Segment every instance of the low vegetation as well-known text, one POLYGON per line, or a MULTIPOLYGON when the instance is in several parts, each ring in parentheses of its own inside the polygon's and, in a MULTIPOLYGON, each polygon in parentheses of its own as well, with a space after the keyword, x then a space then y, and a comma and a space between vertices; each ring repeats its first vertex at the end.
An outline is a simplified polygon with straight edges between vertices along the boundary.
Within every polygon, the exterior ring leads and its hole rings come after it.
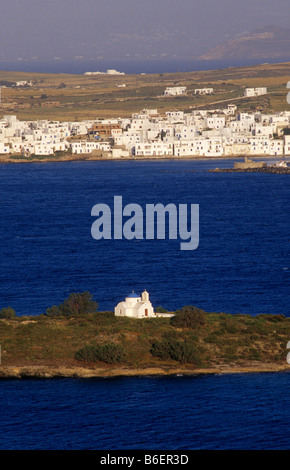
POLYGON ((124 358, 124 354, 123 347, 117 344, 111 343, 105 343, 101 345, 92 345, 86 346, 77 351, 74 356, 76 360, 86 362, 97 362, 101 361, 110 364, 116 364, 122 362, 124 358))
POLYGON ((214 109, 232 103, 237 105, 241 111, 254 111, 273 112, 282 111, 287 108, 287 83, 289 79, 290 63, 281 64, 264 64, 255 66, 237 67, 216 70, 139 75, 129 74, 120 76, 100 75, 91 76, 67 74, 52 74, 0 71, 0 87, 3 83, 0 111, 0 118, 8 113, 14 113, 21 120, 49 119, 63 121, 79 121, 89 119, 103 118, 130 117, 133 113, 137 113, 144 109, 157 109, 161 113, 176 110, 189 112, 195 108, 214 109), (267 86, 269 93, 265 96, 249 98, 244 97, 244 88, 257 86, 267 86), (187 96, 163 97, 164 89, 169 86, 187 86, 187 96), (195 95, 194 89, 211 86, 214 90, 214 94, 210 96, 195 95), (32 86, 17 87, 13 85, 20 80, 27 80, 32 86))
POLYGON ((194 306, 186 306, 176 312, 174 317, 137 319, 115 316, 113 312, 97 312, 97 304, 88 292, 71 294, 62 304, 48 308, 46 312, 38 316, 16 316, 12 307, 4 307, 0 312, 1 366, 37 366, 104 367, 126 366, 130 368, 183 366, 192 368, 199 367, 208 368, 218 364, 243 365, 255 362, 285 364, 287 352, 286 346, 290 338, 290 319, 281 314, 265 314, 254 316, 248 315, 207 312, 194 306))

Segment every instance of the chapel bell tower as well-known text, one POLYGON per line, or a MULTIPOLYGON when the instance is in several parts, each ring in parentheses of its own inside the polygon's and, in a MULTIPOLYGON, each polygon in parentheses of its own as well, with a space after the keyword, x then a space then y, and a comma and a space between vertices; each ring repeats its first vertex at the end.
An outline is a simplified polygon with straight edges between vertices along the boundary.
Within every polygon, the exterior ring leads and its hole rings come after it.
POLYGON ((149 294, 146 290, 146 288, 143 293, 142 291, 142 301, 149 302, 149 294))

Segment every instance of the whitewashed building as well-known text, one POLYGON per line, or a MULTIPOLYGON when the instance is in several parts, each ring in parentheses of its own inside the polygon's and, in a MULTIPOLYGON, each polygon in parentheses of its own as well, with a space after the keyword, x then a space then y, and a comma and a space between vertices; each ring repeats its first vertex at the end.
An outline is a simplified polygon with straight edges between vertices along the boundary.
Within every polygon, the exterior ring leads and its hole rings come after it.
POLYGON ((164 142, 160 140, 157 141, 148 142, 144 143, 140 143, 135 146, 134 155, 137 156, 156 156, 169 155, 173 155, 173 144, 170 142, 164 142))
POLYGON ((251 97, 258 96, 262 95, 267 94, 267 88, 265 87, 258 87, 254 88, 246 88, 244 94, 245 97, 251 97))
POLYGON ((270 149, 270 155, 273 156, 280 156, 284 155, 284 141, 281 139, 273 139, 271 140, 270 149))
POLYGON ((198 131, 196 126, 192 125, 193 126, 180 126, 175 129, 175 138, 179 140, 182 139, 187 139, 191 140, 192 139, 198 135, 198 131))
POLYGON ((132 291, 132 293, 128 294, 124 301, 118 303, 115 309, 115 316, 124 316, 134 318, 141 318, 156 317, 153 307, 149 299, 149 293, 145 290, 141 296, 132 291))
POLYGON ((35 143, 33 147, 34 147, 32 153, 35 153, 35 155, 52 155, 56 152, 59 151, 66 151, 67 149, 67 144, 64 142, 59 141, 54 143, 48 142, 43 142, 35 143))
POLYGON ((185 95, 187 91, 187 88, 184 86, 181 86, 177 87, 167 87, 164 92, 164 95, 167 96, 174 96, 185 95))
POLYGON ((182 111, 168 111, 170 112, 166 112, 166 115, 167 119, 170 123, 179 122, 184 122, 184 112, 182 111))
POLYGON ((117 135, 114 137, 114 141, 115 145, 119 146, 123 146, 128 150, 131 152, 134 147, 138 144, 143 141, 143 138, 140 132, 133 132, 130 130, 125 132, 124 131, 121 135, 117 135))
POLYGON ((284 153, 284 143, 283 139, 271 139, 267 137, 255 137, 251 139, 250 138, 251 150, 251 154, 254 155, 261 155, 278 156, 282 156, 284 153))
POLYGON ((198 95, 209 95, 214 93, 214 89, 212 88, 203 88, 199 89, 195 89, 194 93, 198 95))
POLYGON ((256 123, 252 125, 252 134, 255 136, 263 136, 272 137, 276 130, 276 126, 274 125, 264 125, 256 123))
POLYGON ((89 154, 96 150, 100 150, 103 151, 108 152, 111 150, 111 146, 108 142, 88 141, 81 141, 77 142, 72 142, 71 145, 72 153, 75 154, 89 154))
POLYGON ((226 120, 225 116, 217 115, 213 115, 206 118, 205 123, 206 127, 207 127, 211 129, 220 129, 224 127, 225 127, 226 120))
POLYGON ((198 156, 217 157, 222 156, 224 151, 223 146, 222 139, 217 137, 209 139, 200 137, 192 140, 184 140, 176 141, 174 145, 174 155, 179 157, 192 156, 198 156))

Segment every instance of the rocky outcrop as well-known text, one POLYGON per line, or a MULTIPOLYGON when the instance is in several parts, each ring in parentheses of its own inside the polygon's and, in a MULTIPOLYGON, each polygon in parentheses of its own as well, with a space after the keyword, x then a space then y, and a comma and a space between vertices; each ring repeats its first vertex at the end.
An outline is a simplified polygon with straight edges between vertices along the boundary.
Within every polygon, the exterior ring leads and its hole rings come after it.
POLYGON ((247 157, 245 157, 245 161, 243 162, 235 162, 234 165, 234 169, 241 169, 258 168, 266 168, 267 166, 268 165, 264 162, 258 162, 254 161, 247 157))

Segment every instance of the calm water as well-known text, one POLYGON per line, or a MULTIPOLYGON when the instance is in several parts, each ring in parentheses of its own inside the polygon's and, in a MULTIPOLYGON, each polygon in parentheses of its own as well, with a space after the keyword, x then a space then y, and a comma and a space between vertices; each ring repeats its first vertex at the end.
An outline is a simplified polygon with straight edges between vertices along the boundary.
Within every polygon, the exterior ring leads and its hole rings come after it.
MULTIPOLYGON (((153 304, 175 309, 187 304, 194 304, 208 311, 221 311, 233 313, 282 313, 289 316, 289 177, 284 175, 242 174, 217 174, 207 172, 209 168, 233 166, 233 161, 201 161, 55 163, 24 165, 0 165, 0 195, 1 201, 0 244, 0 307, 11 305, 19 315, 43 313, 49 306, 62 302, 71 292, 91 291, 101 310, 111 309, 130 291, 148 289, 153 304), (124 205, 132 202, 144 206, 149 203, 200 204, 200 245, 196 251, 180 251, 180 240, 126 241, 97 241, 91 238, 92 206, 102 201, 112 207, 114 195, 122 195, 124 205)), ((289 383, 289 373, 228 376, 157 378, 139 378, 96 380, 0 381, 0 449, 224 449, 289 449, 289 383)))
POLYGON ((188 304, 193 304, 210 311, 257 314, 262 313, 290 313, 289 300, 289 177, 285 175, 273 175, 237 173, 217 174, 207 172, 209 168, 234 165, 232 161, 166 162, 123 162, 52 163, 27 165, 0 165, 0 196, 1 208, 0 231, 0 257, 1 261, 0 282, 0 307, 11 305, 19 315, 43 313, 50 305, 62 302, 71 292, 89 291, 99 303, 99 309, 110 310, 129 292, 148 289, 154 306, 161 305, 170 309, 176 309, 188 304), (114 195, 123 195, 123 205, 134 202, 144 208, 149 203, 200 204, 200 245, 195 251, 180 251, 180 240, 116 240, 96 241, 91 236, 91 226, 95 218, 91 216, 91 208, 98 203, 106 203, 113 209, 114 195))
POLYGON ((289 423, 290 419, 289 394, 290 388, 290 373, 278 374, 266 374, 194 377, 105 379, 101 380, 80 380, 68 379, 54 380, 0 381, 1 415, 0 428, 1 434, 0 449, 60 449, 131 450, 135 449, 152 450, 239 449, 290 449, 289 423))

